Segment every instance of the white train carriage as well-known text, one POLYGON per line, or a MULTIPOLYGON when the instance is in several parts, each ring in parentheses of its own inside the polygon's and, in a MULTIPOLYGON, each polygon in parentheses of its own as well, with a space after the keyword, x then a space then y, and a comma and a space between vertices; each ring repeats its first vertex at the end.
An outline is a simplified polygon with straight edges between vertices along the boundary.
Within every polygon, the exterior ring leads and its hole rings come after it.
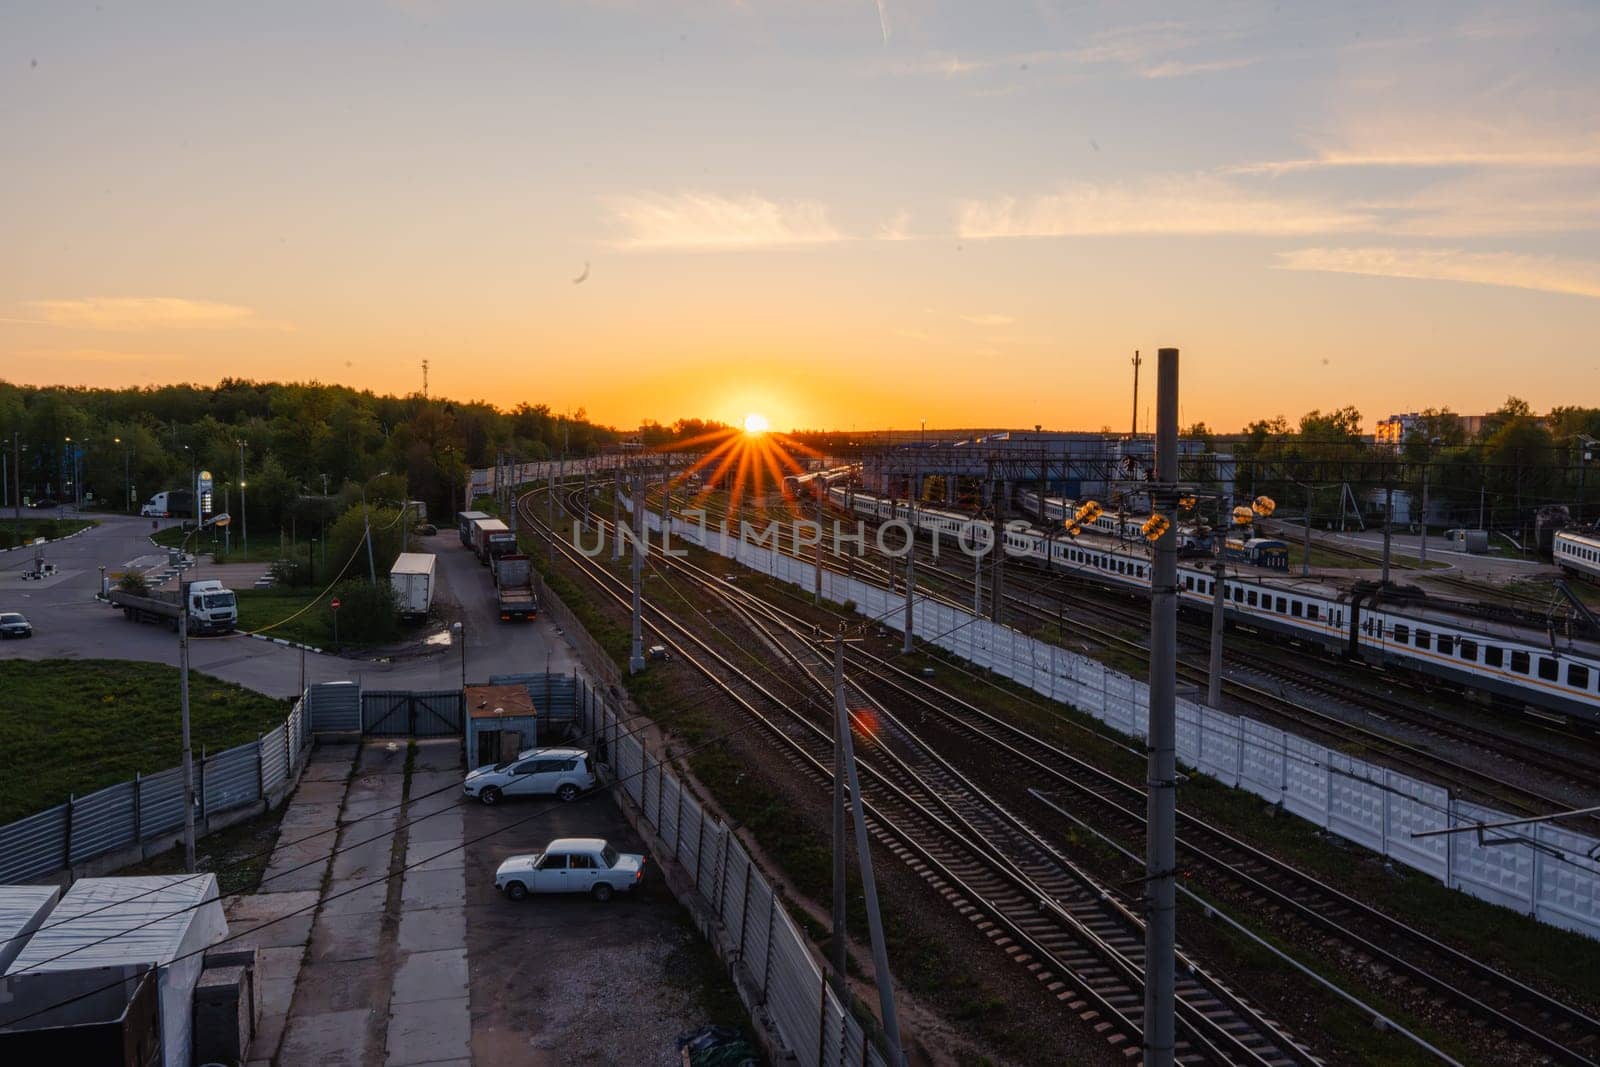
POLYGON ((1556 532, 1553 543, 1553 561, 1564 573, 1595 582, 1600 582, 1600 533, 1587 533, 1570 530, 1556 532))
MULTIPOLYGON (((1359 598, 1352 604, 1334 590, 1311 585, 1282 586, 1255 577, 1235 576, 1222 579, 1225 611, 1235 623, 1285 634, 1336 651, 1403 666, 1588 721, 1600 721, 1600 654, 1579 648, 1556 649, 1502 626, 1486 623, 1473 627, 1423 606, 1364 608, 1359 598)), ((1003 531, 1006 555, 1052 569, 1149 592, 1151 560, 1148 548, 1093 543, 1044 534, 1022 522, 1010 522, 1003 531)), ((858 492, 853 497, 856 513, 882 520, 915 518, 918 530, 954 547, 960 537, 976 551, 986 552, 992 541, 992 523, 940 509, 911 508, 858 492)), ((1180 605, 1209 613, 1217 580, 1207 565, 1180 564, 1178 574, 1180 605)), ((842 508, 846 499, 841 490, 833 498, 842 508)), ((1589 538, 1591 548, 1600 548, 1600 539, 1589 538)))

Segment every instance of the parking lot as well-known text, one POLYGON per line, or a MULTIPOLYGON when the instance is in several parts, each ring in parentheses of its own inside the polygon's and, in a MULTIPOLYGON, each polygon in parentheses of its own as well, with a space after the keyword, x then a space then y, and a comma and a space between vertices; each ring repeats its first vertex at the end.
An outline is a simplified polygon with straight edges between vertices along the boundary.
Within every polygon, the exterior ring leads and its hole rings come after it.
POLYGON ((494 869, 509 855, 538 850, 556 836, 603 836, 621 851, 643 851, 608 791, 596 792, 566 805, 551 798, 510 799, 492 808, 461 799, 459 742, 423 741, 411 753, 404 738, 320 744, 285 813, 280 840, 258 893, 227 901, 231 931, 239 942, 262 948, 264 1022, 251 1062, 342 1064, 515 1063, 676 1064, 678 1034, 734 1013, 731 987, 668 890, 653 859, 640 886, 603 904, 587 896, 534 896, 515 904, 493 886, 494 869))

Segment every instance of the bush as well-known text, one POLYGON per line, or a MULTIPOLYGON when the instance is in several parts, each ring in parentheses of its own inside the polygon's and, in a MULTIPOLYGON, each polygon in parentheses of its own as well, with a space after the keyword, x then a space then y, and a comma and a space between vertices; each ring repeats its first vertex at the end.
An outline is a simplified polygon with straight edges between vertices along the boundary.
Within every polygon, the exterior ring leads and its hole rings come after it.
POLYGON ((120 578, 118 585, 121 590, 132 595, 143 596, 148 595, 148 586, 143 573, 129 571, 120 578))
POLYGON ((399 635, 398 602, 392 586, 386 582, 375 585, 363 580, 349 580, 336 585, 331 596, 340 600, 341 604, 338 614, 339 638, 343 641, 378 643, 396 639, 399 635))

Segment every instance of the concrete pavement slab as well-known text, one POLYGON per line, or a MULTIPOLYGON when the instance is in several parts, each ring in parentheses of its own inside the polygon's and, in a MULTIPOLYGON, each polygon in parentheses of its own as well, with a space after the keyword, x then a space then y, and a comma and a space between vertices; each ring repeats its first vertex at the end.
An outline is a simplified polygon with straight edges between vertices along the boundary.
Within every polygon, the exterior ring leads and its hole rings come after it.
POLYGON ((301 782, 318 781, 343 781, 349 776, 350 762, 354 757, 354 747, 335 758, 316 758, 317 749, 302 771, 301 782))
POLYGON ((292 801, 285 807, 280 823, 280 839, 306 837, 319 832, 334 833, 337 829, 337 821, 341 805, 339 801, 296 803, 292 801), (292 832, 283 831, 286 825, 292 832))
POLYGON ((463 838, 464 828, 464 817, 458 809, 432 815, 414 823, 407 828, 408 837, 411 842, 425 841, 443 844, 460 842, 463 838))
POLYGON ((404 957, 396 973, 391 1000, 392 1005, 467 996, 468 968, 465 946, 456 948, 411 953, 404 957))
POLYGON ((333 857, 331 875, 335 880, 368 879, 387 874, 395 838, 396 818, 389 816, 378 816, 364 822, 350 826, 341 841, 338 854, 333 857))
POLYGON ((298 977, 297 995, 306 999, 302 1002, 318 1011, 342 1011, 358 1007, 381 1011, 386 1009, 388 998, 387 982, 380 966, 372 960, 310 962, 303 966, 298 977))
POLYGON ((465 853, 460 847, 451 847, 457 842, 447 841, 421 841, 413 839, 408 842, 406 853, 407 874, 445 870, 461 870, 465 864, 465 853))
POLYGON ((223 905, 231 936, 227 947, 275 949, 282 947, 304 947, 309 937, 313 916, 311 910, 319 896, 315 891, 265 893, 232 897, 223 905))
POLYGON ((345 803, 338 820, 343 824, 349 824, 376 817, 381 817, 400 814, 403 799, 398 791, 392 796, 369 795, 365 797, 351 796, 345 803))
POLYGON ((461 744, 458 738, 418 741, 413 767, 414 771, 445 771, 459 769, 461 764, 461 744))
POLYGON ((304 957, 305 945, 264 948, 258 949, 258 974, 266 979, 293 979, 298 973, 304 957))
POLYGON ((408 870, 405 875, 402 891, 402 907, 404 914, 418 910, 462 905, 465 901, 465 881, 462 869, 444 869, 440 870, 408 870))
POLYGON ((393 1065, 416 1065, 461 1058, 470 1053, 470 1018, 466 995, 457 998, 409 1003, 390 1016, 385 1063, 393 1065))
POLYGON ((309 960, 316 961, 368 959, 377 956, 384 915, 376 910, 342 914, 321 914, 312 931, 309 960))
POLYGON ((360 752, 357 762, 357 779, 376 774, 403 775, 408 756, 408 741, 404 739, 369 739, 360 746, 360 752))
POLYGON ((465 909, 460 906, 402 912, 398 942, 400 949, 407 952, 422 952, 459 947, 466 943, 465 909))
POLYGON ((345 781, 340 780, 303 780, 299 783, 289 804, 290 808, 309 803, 328 803, 337 804, 345 796, 345 781))
POLYGON ((319 917, 384 911, 387 897, 386 871, 367 878, 330 881, 319 912, 319 917))
POLYGON ((322 1067, 355 1067, 366 1062, 367 1030, 373 1015, 372 1009, 359 1008, 342 1011, 292 1015, 288 1022, 277 1058, 280 1063, 318 1065, 322 1067))
POLYGON ((276 853, 264 873, 261 887, 264 893, 284 895, 318 891, 322 885, 326 867, 327 849, 307 853, 294 853, 291 849, 280 864, 276 853))

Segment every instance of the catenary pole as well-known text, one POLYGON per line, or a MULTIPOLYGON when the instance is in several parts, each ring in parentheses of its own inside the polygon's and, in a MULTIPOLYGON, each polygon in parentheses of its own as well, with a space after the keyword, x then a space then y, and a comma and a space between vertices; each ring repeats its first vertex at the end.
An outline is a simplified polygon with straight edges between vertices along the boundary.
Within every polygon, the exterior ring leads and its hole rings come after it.
POLYGON ((1174 1061, 1175 843, 1176 548, 1177 534, 1174 510, 1177 483, 1178 349, 1164 348, 1158 351, 1155 475, 1152 497, 1153 512, 1167 519, 1168 526, 1155 541, 1151 612, 1147 794, 1145 987, 1143 1021, 1145 1067, 1171 1067, 1174 1061))
POLYGON ((1221 710, 1221 696, 1223 653, 1223 642, 1225 627, 1225 564, 1219 560, 1213 564, 1214 588, 1208 680, 1207 705, 1214 709, 1221 710))
POLYGON ((180 708, 184 798, 184 827, 185 869, 187 873, 196 873, 195 823, 194 813, 195 799, 191 740, 189 680, 190 664, 188 603, 190 594, 187 581, 179 577, 180 609, 178 621, 180 670, 180 708))
POLYGON ((830 950, 834 988, 842 1003, 850 1003, 847 973, 847 908, 846 831, 845 827, 846 797, 845 793, 846 773, 843 742, 840 734, 841 724, 847 721, 843 684, 843 664, 844 642, 842 630, 834 638, 834 766, 832 798, 833 892, 830 950))
POLYGON ((915 531, 917 527, 917 498, 920 493, 921 473, 917 471, 908 503, 908 521, 912 533, 907 542, 906 585, 904 609, 902 654, 909 654, 913 651, 914 641, 914 608, 916 573, 915 568, 915 531))
POLYGON ((633 537, 632 552, 632 593, 631 648, 629 666, 630 675, 637 673, 645 667, 642 642, 642 565, 645 548, 644 519, 645 504, 643 490, 644 481, 642 472, 634 475, 630 493, 633 537))
POLYGON ((1388 585, 1390 581, 1391 558, 1392 518, 1392 506, 1393 490, 1392 486, 1385 486, 1385 502, 1383 532, 1383 544, 1381 574, 1380 584, 1384 586, 1388 585))
POLYGON ((865 815, 857 774, 849 718, 841 695, 836 704, 837 731, 844 752, 859 870, 862 878, 882 1021, 889 1052, 889 1067, 906 1067, 894 998, 892 978, 889 970, 865 815))
POLYGON ((997 624, 1002 624, 1004 589, 1004 484, 1003 480, 992 481, 993 492, 993 526, 991 572, 991 618, 997 624))

